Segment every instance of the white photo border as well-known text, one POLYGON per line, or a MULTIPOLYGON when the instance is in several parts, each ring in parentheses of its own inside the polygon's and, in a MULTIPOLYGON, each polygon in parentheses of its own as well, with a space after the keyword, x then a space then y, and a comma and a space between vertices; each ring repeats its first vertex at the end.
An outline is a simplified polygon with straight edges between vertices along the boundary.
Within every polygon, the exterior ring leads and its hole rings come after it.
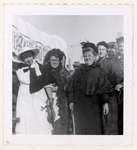
POLYGON ((4 53, 4 57, 5 55, 4 62, 4 98, 5 96, 4 103, 4 133, 3 138, 4 144, 64 144, 84 144, 107 145, 116 145, 114 144, 123 145, 128 145, 132 143, 133 133, 133 95, 132 91, 133 75, 133 58, 132 54, 133 48, 133 17, 132 6, 123 5, 106 5, 108 6, 103 5, 81 6, 38 6, 34 5, 28 6, 24 6, 14 5, 10 6, 6 5, 4 9, 5 17, 4 25, 5 29, 4 33, 5 37, 4 48, 5 46, 4 53), (124 18, 124 76, 124 135, 98 135, 100 136, 94 135, 82 135, 84 136, 76 135, 13 135, 12 132, 12 22, 15 15, 122 15, 124 18))

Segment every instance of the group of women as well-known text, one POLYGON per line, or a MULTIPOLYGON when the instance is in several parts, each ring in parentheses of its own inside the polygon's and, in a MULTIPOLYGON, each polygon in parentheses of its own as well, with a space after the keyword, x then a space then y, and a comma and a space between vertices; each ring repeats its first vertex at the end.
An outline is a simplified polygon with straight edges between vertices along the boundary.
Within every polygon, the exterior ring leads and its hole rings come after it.
POLYGON ((16 71, 17 75, 20 85, 18 93, 17 100, 16 116, 20 118, 20 120, 16 125, 16 134, 60 134, 58 135, 67 134, 77 134, 84 135, 88 134, 92 135, 113 134, 118 134, 118 111, 117 92, 122 88, 123 82, 123 73, 122 68, 119 63, 118 59, 112 59, 110 60, 107 56, 107 51, 108 47, 107 43, 103 41, 104 42, 100 42, 96 45, 90 42, 85 42, 81 43, 82 47, 82 51, 85 64, 80 64, 78 68, 71 74, 65 67, 66 57, 64 53, 59 49, 53 49, 48 52, 45 57, 43 65, 39 64, 35 59, 39 51, 38 49, 34 49, 26 48, 19 53, 18 58, 20 60, 25 64, 16 71))

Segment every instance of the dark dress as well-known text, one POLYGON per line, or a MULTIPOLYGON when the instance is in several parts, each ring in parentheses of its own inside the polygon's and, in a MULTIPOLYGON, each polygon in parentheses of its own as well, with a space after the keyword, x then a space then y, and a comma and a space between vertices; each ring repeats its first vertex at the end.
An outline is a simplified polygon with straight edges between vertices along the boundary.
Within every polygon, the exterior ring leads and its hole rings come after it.
POLYGON ((69 73, 65 68, 55 72, 54 71, 53 76, 58 87, 58 89, 56 93, 57 99, 57 105, 59 108, 59 114, 57 114, 61 117, 60 118, 54 122, 54 125, 53 134, 58 134, 62 135, 64 134, 68 134, 69 126, 69 121, 68 106, 67 95, 66 97, 65 87, 68 81, 69 73))
POLYGON ((112 85, 113 89, 113 90, 112 94, 109 95, 110 97, 109 105, 110 109, 110 117, 106 120, 108 121, 104 120, 103 119, 104 129, 104 134, 111 135, 117 135, 118 133, 118 97, 117 93, 118 94, 115 90, 115 86, 118 84, 122 83, 123 81, 123 73, 122 69, 120 65, 120 63, 117 58, 113 57, 114 58, 108 58, 110 57, 106 58, 99 59, 98 63, 100 66, 104 71, 108 79, 112 85))
MULTIPOLYGON (((123 124, 124 112, 123 114, 124 110, 124 106, 123 95, 123 90, 124 90, 122 87, 119 93, 117 93, 118 103, 118 131, 119 135, 123 135, 123 124)), ((120 63, 120 68, 121 66, 123 73, 124 71, 124 57, 121 53, 121 55, 117 55, 117 59, 118 59, 120 63)))
POLYGON ((108 93, 111 92, 111 85, 105 76, 104 72, 102 70, 98 65, 94 64, 91 66, 87 66, 83 64, 75 71, 75 72, 72 76, 70 82, 68 86, 68 90, 71 96, 69 98, 69 102, 73 102, 74 104, 74 110, 75 130, 76 134, 84 134, 95 135, 99 135, 103 133, 102 126, 102 107, 105 102, 109 102, 109 100, 108 93))
POLYGON ((45 66, 43 66, 43 74, 41 76, 37 77, 34 70, 32 68, 31 71, 30 86, 30 90, 32 93, 40 89, 49 84, 54 83, 58 88, 56 93, 57 99, 57 105, 59 109, 59 114, 57 114, 61 117, 53 123, 53 134, 68 134, 68 104, 65 91, 65 85, 67 82, 67 77, 69 74, 65 68, 61 70, 59 69, 54 69, 47 65, 45 66))

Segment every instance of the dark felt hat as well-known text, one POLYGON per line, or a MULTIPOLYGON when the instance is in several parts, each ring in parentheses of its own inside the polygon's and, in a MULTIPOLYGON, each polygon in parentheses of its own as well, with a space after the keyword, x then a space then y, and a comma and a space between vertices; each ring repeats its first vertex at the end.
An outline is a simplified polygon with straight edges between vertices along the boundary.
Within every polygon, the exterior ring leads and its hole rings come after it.
POLYGON ((108 44, 108 48, 116 48, 116 43, 114 42, 109 42, 108 44))
POLYGON ((117 43, 123 42, 124 41, 124 37, 123 36, 119 36, 121 37, 116 38, 117 43))
POLYGON ((99 42, 97 43, 97 47, 101 45, 102 45, 108 49, 109 48, 108 44, 104 41, 99 42))
POLYGON ((79 43, 83 46, 82 47, 83 52, 87 51, 86 48, 90 48, 89 47, 93 49, 95 53, 99 53, 98 52, 97 48, 95 44, 87 41, 88 42, 83 42, 79 43))

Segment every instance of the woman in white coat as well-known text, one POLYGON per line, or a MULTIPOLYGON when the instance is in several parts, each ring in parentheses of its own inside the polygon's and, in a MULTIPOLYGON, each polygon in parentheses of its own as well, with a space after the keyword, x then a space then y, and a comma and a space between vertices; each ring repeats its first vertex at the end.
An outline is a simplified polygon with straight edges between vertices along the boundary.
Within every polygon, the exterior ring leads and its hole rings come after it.
POLYGON ((37 76, 41 76, 42 74, 42 72, 40 68, 40 64, 38 64, 35 60, 35 58, 39 52, 39 51, 40 50, 36 49, 25 48, 19 53, 18 58, 26 64, 26 67, 22 67, 22 68, 17 70, 17 76, 19 80, 20 84, 19 90, 17 98, 16 115, 16 116, 20 118, 19 124, 18 122, 16 125, 16 134, 51 134, 52 132, 52 125, 49 123, 47 118, 48 116, 47 111, 46 113, 45 109, 41 109, 47 104, 47 97, 44 89, 42 89, 33 93, 30 92, 30 75, 31 77, 30 69, 34 69, 37 76))

